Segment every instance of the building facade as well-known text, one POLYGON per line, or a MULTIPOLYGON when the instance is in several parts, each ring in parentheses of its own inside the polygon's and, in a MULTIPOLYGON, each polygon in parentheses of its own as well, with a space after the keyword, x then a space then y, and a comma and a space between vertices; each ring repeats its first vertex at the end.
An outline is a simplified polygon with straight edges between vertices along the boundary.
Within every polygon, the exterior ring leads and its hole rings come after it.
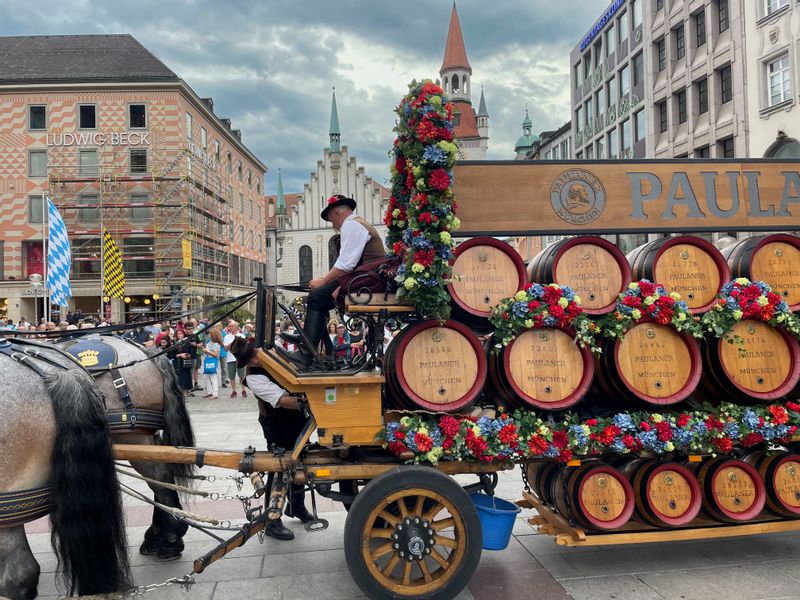
POLYGON ((478 111, 472 106, 472 85, 471 81, 472 69, 468 60, 455 2, 452 8, 442 66, 440 70, 441 84, 453 105, 453 121, 460 152, 459 158, 467 160, 486 160, 489 138, 489 118, 483 88, 481 90, 478 111))
POLYGON ((71 282, 73 296, 69 309, 123 321, 140 315, 173 314, 251 290, 253 276, 264 276, 266 263, 266 207, 261 184, 267 167, 242 143, 241 132, 214 114, 211 98, 200 99, 187 84, 129 35, 92 35, 0 38, 4 63, 0 70, 0 213, 0 297, 6 302, 7 318, 32 320, 44 310, 43 291, 30 287, 29 275, 43 273, 46 234, 43 219, 43 197, 49 197, 59 209, 66 224, 73 255, 71 282), (126 280, 125 299, 102 297, 102 230, 106 228, 121 250, 126 280))
POLYGON ((276 196, 267 197, 267 208, 274 206, 276 223, 277 279, 279 284, 304 284, 327 273, 338 257, 338 247, 334 238, 336 234, 330 223, 322 220, 320 214, 330 196, 340 194, 353 198, 357 204, 356 213, 375 226, 383 237, 387 231, 383 219, 390 193, 388 189, 366 175, 364 167, 358 165, 356 157, 351 156, 346 145, 342 145, 335 91, 332 95, 329 142, 301 194, 285 194, 280 173, 276 196))

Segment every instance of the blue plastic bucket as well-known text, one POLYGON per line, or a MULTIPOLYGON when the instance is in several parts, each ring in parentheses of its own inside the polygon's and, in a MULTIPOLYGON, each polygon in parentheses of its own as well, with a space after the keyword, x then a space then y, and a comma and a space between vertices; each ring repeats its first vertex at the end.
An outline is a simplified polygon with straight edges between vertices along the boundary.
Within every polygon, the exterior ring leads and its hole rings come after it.
POLYGON ((520 507, 506 500, 481 493, 473 493, 470 497, 477 509, 483 535, 483 550, 503 550, 508 546, 517 514, 521 511, 520 507))

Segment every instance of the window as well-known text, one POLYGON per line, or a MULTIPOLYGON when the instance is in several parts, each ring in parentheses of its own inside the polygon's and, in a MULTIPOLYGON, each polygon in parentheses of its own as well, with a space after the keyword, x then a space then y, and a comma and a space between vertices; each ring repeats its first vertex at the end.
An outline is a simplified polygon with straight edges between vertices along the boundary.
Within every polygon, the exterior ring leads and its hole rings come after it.
POLYGON ((592 65, 591 64, 591 59, 589 55, 586 55, 583 60, 584 81, 590 79, 592 65))
POLYGON ((590 142, 586 149, 585 156, 587 160, 595 158, 594 157, 593 146, 590 142))
POLYGON ((243 214, 244 214, 244 198, 243 193, 239 192, 239 212, 243 214))
POLYGON ((636 142, 643 140, 646 136, 646 126, 645 111, 641 110, 634 114, 633 121, 634 119, 634 138, 636 142))
POLYGON ((731 68, 732 67, 728 66, 723 68, 719 71, 720 75, 721 103, 723 104, 732 101, 732 91, 731 68))
POLYGON ((29 164, 28 175, 32 177, 47 177, 47 150, 31 150, 29 153, 29 164))
POLYGON ((201 127, 201 132, 200 130, 201 137, 200 139, 202 148, 205 149, 208 147, 207 140, 207 130, 203 127, 201 127))
POLYGON ((788 0, 766 0, 766 14, 769 15, 779 10, 788 5, 788 0))
POLYGON ((583 159, 583 155, 582 152, 577 152, 576 155, 576 160, 581 160, 583 159))
POLYGON ((732 135, 731 137, 724 139, 719 142, 720 146, 720 152, 717 154, 720 155, 724 158, 734 158, 734 141, 732 135))
POLYGON ((631 0, 632 22, 632 26, 634 30, 635 30, 642 25, 642 4, 643 0, 631 0))
POLYGON ((666 40, 663 38, 656 43, 656 50, 658 71, 661 72, 666 69, 666 40))
POLYGON ((247 174, 247 181, 248 187, 252 188, 252 172, 249 168, 247 174))
POLYGON ((707 144, 706 146, 696 149, 694 153, 694 158, 710 158, 710 148, 707 144))
POLYGON ((135 129, 138 128, 147 128, 146 109, 146 104, 129 104, 129 128, 135 129))
POLYGON ((152 277, 155 272, 155 262, 152 257, 154 252, 154 237, 129 237, 122 240, 122 247, 123 257, 128 259, 123 260, 123 267, 126 277, 152 277))
POLYGON ((98 173, 97 150, 79 150, 79 173, 82 175, 95 175, 98 173))
POLYGON ((655 4, 656 6, 656 11, 660 10, 664 8, 664 0, 656 0, 655 4))
POLYGON ((46 105, 31 105, 29 108, 29 120, 28 129, 32 131, 39 130, 46 130, 47 126, 46 111, 46 105))
POLYGON ((78 217, 81 222, 95 222, 99 221, 99 215, 100 209, 97 207, 98 203, 98 196, 94 195, 81 195, 79 198, 79 206, 93 206, 90 208, 81 208, 78 212, 78 217))
POLYGON ((32 224, 37 223, 42 223, 43 213, 42 208, 43 206, 41 193, 38 195, 31 195, 28 199, 28 222, 32 224))
POLYGON ((595 69, 600 66, 603 57, 602 52, 602 37, 594 44, 593 57, 593 66, 595 69))
POLYGON ((676 54, 676 59, 682 59, 685 55, 685 28, 682 23, 680 26, 674 29, 675 42, 676 54))
POLYGON ((299 266, 299 277, 301 285, 309 282, 313 277, 312 249, 308 245, 304 245, 298 250, 299 266))
POLYGON ((261 182, 260 178, 256 178, 256 191, 260 196, 261 190, 261 182))
POLYGON ((232 174, 232 156, 230 152, 228 152, 227 155, 227 170, 229 174, 232 174))
POLYGON ((240 244, 243 248, 245 245, 245 229, 243 225, 239 225, 239 234, 240 244))
POLYGON ((676 93, 676 99, 678 111, 678 120, 679 124, 685 123, 687 119, 686 90, 684 89, 676 93))
POLYGON ((147 173, 148 169, 147 149, 143 148, 132 148, 129 150, 130 158, 130 171, 132 174, 136 173, 140 174, 147 173))
POLYGON ((96 105, 79 105, 79 129, 96 129, 97 125, 96 112, 96 105))
POLYGON ((619 17, 618 33, 619 35, 619 45, 621 46, 627 42, 628 38, 629 26, 628 13, 626 12, 619 17))
POLYGON ((577 130, 579 130, 583 127, 584 123, 583 118, 583 106, 579 106, 575 113, 576 117, 576 126, 577 130))
POLYGON ((151 220, 153 216, 153 210, 151 206, 136 206, 136 204, 144 204, 148 203, 149 199, 147 195, 139 194, 131 195, 130 200, 131 205, 130 210, 130 218, 135 221, 142 221, 151 220))
POLYGON ((791 86, 788 53, 769 63, 767 68, 769 92, 769 106, 779 104, 791 98, 791 86))
POLYGON ((627 119, 622 123, 621 132, 621 145, 623 153, 627 152, 632 144, 631 125, 631 119, 627 119))
POLYGON ((193 118, 190 113, 186 113, 186 133, 187 137, 190 141, 193 140, 193 118))
POLYGON ((663 133, 668 130, 668 117, 667 104, 666 100, 665 100, 657 104, 659 117, 659 131, 663 133))
POLYGON ((617 133, 616 129, 612 129, 608 135, 608 159, 618 159, 618 142, 617 133))
POLYGON ((601 136, 596 143, 596 154, 598 159, 606 159, 605 152, 605 148, 604 137, 601 136))
POLYGON ((694 15, 694 20, 696 39, 696 47, 702 47, 706 42, 706 28, 705 11, 703 10, 694 15))
POLYGON ((562 159, 566 159, 569 158, 569 142, 570 141, 566 140, 561 143, 560 147, 561 151, 561 155, 562 159))
POLYGON ((589 125, 592 123, 593 119, 592 101, 590 97, 586 104, 585 121, 585 125, 589 125))
POLYGON ((558 147, 554 147, 552 151, 552 157, 554 160, 558 160, 560 158, 567 158, 564 156, 560 156, 559 149, 558 147))
POLYGON ((610 56, 614 51, 616 44, 615 33, 613 24, 606 30, 605 37, 606 56, 610 56))
POLYGON ((550 160, 551 158, 551 151, 548 150, 545 154, 545 160, 550 160))
POLYGON ((583 80, 583 72, 580 63, 573 66, 573 76, 576 83, 576 87, 582 86, 583 80))
POLYGON ((616 81, 616 77, 612 77, 608 84, 607 97, 608 95, 608 103, 609 107, 615 106, 618 98, 617 91, 616 81))
POLYGON ((218 163, 220 160, 220 145, 219 141, 215 140, 214 143, 214 153, 215 159, 218 163))
POLYGON ((258 223, 261 223, 262 221, 262 206, 259 204, 257 207, 257 219, 258 223))
POLYGON ((254 216, 254 205, 252 200, 253 199, 249 200, 249 217, 252 219, 254 216))
POLYGON ((639 52, 633 59, 633 86, 637 87, 643 83, 644 79, 644 74, 643 53, 639 52))
POLYGON ((719 32, 721 33, 729 29, 729 13, 728 0, 718 0, 718 18, 719 32))
POLYGON ((625 65, 620 71, 620 96, 623 97, 627 95, 630 91, 630 69, 628 65, 625 65))
POLYGON ((697 96, 698 100, 698 114, 705 114, 709 110, 708 103, 708 86, 707 79, 705 78, 696 83, 697 96))

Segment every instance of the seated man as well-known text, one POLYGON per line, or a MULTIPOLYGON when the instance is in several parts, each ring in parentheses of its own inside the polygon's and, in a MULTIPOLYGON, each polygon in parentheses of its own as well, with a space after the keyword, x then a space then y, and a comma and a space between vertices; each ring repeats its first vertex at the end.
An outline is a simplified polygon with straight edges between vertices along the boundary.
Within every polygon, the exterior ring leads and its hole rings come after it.
MULTIPOLYGON (((354 213, 356 206, 355 200, 341 195, 329 197, 327 205, 321 213, 322 220, 331 222, 333 227, 341 233, 341 249, 338 259, 328 273, 321 278, 311 280, 309 284, 311 290, 307 299, 307 308, 303 330, 314 348, 318 347, 323 334, 328 313, 336 305, 332 294, 339 286, 339 279, 362 264, 382 259, 387 255, 380 235, 374 227, 365 220, 354 213)), ((292 343, 296 343, 301 350, 290 354, 290 358, 300 366, 308 367, 313 358, 303 347, 298 336, 290 337, 286 334, 282 334, 283 338, 292 343)))

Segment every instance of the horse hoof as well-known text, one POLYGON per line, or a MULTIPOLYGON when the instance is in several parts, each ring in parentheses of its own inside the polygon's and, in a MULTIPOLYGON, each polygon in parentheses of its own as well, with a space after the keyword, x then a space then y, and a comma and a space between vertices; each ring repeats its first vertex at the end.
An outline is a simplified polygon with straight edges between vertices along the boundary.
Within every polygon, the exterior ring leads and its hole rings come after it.
POLYGON ((173 561, 179 559, 182 555, 181 551, 177 549, 161 548, 155 554, 155 560, 159 562, 166 562, 173 561))
POLYGON ((153 555, 157 553, 159 549, 158 544, 158 540, 145 540, 141 545, 139 549, 140 554, 147 556, 153 555))

